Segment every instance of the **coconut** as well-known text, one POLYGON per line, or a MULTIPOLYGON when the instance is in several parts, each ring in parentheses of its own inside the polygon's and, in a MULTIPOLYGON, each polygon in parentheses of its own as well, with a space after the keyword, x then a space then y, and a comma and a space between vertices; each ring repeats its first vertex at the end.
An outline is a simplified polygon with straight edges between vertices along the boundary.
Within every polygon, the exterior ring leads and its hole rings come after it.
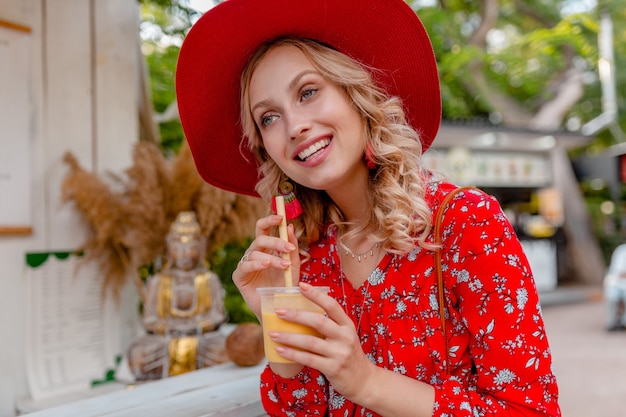
POLYGON ((264 345, 262 328, 260 324, 256 323, 240 323, 228 336, 225 345, 227 354, 230 360, 240 366, 253 366, 259 363, 264 358, 264 345))

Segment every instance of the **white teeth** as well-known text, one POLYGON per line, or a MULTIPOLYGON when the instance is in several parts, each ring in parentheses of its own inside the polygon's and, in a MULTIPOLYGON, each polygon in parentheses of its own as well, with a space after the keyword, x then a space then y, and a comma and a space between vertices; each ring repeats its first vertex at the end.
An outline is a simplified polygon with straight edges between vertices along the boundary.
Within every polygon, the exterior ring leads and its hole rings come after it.
POLYGON ((327 138, 327 139, 322 140, 313 144, 304 150, 299 153, 298 156, 301 160, 305 160, 312 155, 321 149, 329 145, 330 141, 331 140, 327 138))

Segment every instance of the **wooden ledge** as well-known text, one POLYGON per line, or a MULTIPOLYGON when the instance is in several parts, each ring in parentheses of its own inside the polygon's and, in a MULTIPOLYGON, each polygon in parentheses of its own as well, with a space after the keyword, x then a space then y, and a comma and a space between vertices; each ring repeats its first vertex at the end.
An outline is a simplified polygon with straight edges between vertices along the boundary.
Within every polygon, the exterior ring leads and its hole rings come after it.
POLYGON ((123 417, 149 416, 154 417, 211 417, 215 416, 226 417, 258 417, 265 416, 260 400, 259 385, 260 374, 265 366, 265 361, 253 367, 238 367, 233 362, 151 382, 126 387, 116 391, 37 412, 26 414, 30 417, 94 417, 98 416, 123 417))

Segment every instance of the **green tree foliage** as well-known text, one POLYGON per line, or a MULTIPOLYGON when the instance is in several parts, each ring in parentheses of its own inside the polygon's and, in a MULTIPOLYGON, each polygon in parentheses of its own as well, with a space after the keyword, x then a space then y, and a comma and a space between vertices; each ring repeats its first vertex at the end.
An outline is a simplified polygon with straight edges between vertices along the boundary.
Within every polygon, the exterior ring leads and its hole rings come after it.
MULTIPOLYGON (((568 122, 575 129, 601 113, 601 93, 597 73, 598 50, 597 37, 599 16, 596 7, 583 13, 563 14, 570 2, 566 1, 471 1, 443 1, 428 7, 419 7, 420 1, 414 1, 414 7, 425 24, 433 42, 441 76, 444 119, 490 118, 497 123, 503 120, 505 125, 510 126, 517 123, 507 123, 507 113, 517 112, 511 120, 531 121, 544 104, 556 97, 557 91, 568 70, 577 70, 582 74, 585 90, 584 96, 574 103, 558 127, 565 128, 568 122)), ((626 19, 619 7, 614 14, 615 27, 622 27, 626 19)), ((624 33, 616 31, 615 44, 624 44, 624 33)), ((616 57, 626 55, 626 51, 616 51, 616 57)), ((626 94, 620 94, 622 101, 626 94)))
MULTIPOLYGON (((180 47, 175 45, 169 45, 162 47, 156 45, 144 44, 143 50, 151 50, 152 52, 146 55, 149 71, 149 75, 153 106, 156 113, 164 113, 175 101, 175 91, 173 83, 175 75, 175 69, 180 47)), ((181 123, 177 119, 159 123, 159 128, 161 139, 161 146, 165 149, 177 152, 183 139, 183 133, 181 123)))
MULTIPOLYGON (((175 104, 175 70, 181 44, 186 33, 201 14, 189 7, 185 1, 154 0, 140 0, 142 51, 147 63, 153 107, 156 113, 162 114, 169 110, 173 111, 175 104)), ((158 123, 162 147, 165 151, 177 152, 184 137, 181 125, 177 118, 158 123)))
MULTIPOLYGON (((410 3, 423 21, 431 37, 440 69, 444 119, 485 119, 508 126, 532 126, 533 117, 549 102, 555 98, 569 71, 578 71, 583 79, 584 93, 555 124, 559 127, 576 130, 602 112, 602 97, 597 66, 600 7, 610 12, 614 27, 615 68, 622 68, 626 59, 626 10, 619 0, 605 0, 594 6, 591 0, 530 1, 512 0, 441 0, 437 2, 415 0, 410 3)), ((141 10, 143 49, 148 63, 155 111, 162 114, 174 100, 174 75, 177 56, 185 33, 200 15, 184 0, 140 0, 141 10)), ((163 147, 175 151, 183 136, 177 119, 160 124, 163 147)), ((618 109, 626 109, 626 71, 617 71, 618 109)), ((603 147, 615 141, 609 130, 599 133, 596 146, 603 147)), ((626 110, 620 110, 621 125, 626 127, 626 110)))
POLYGON ((228 321, 232 323, 253 322, 259 321, 243 300, 237 288, 231 278, 233 272, 236 268, 238 263, 251 241, 248 240, 243 242, 227 244, 220 250, 216 254, 213 258, 210 266, 212 271, 216 273, 220 278, 226 293, 224 301, 226 309, 228 313, 228 321))
POLYGON ((584 180, 581 184, 581 189, 585 196, 586 205, 591 219, 591 224, 604 258, 605 264, 609 265, 611 256, 615 248, 619 245, 623 243, 626 237, 626 230, 622 222, 622 213, 626 213, 626 186, 622 186, 621 196, 617 202, 617 204, 613 201, 613 197, 607 184, 601 179, 584 180))

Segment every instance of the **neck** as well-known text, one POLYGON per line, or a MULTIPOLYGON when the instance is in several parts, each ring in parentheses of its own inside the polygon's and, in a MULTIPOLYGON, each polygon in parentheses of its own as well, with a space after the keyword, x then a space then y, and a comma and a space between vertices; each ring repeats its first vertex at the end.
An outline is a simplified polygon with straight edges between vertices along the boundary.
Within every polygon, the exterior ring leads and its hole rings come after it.
POLYGON ((339 208, 347 221, 358 226, 363 224, 368 219, 371 212, 370 200, 368 193, 369 181, 367 172, 362 175, 359 171, 359 175, 353 175, 353 179, 345 181, 343 186, 337 189, 330 189, 326 191, 329 196, 339 208))

